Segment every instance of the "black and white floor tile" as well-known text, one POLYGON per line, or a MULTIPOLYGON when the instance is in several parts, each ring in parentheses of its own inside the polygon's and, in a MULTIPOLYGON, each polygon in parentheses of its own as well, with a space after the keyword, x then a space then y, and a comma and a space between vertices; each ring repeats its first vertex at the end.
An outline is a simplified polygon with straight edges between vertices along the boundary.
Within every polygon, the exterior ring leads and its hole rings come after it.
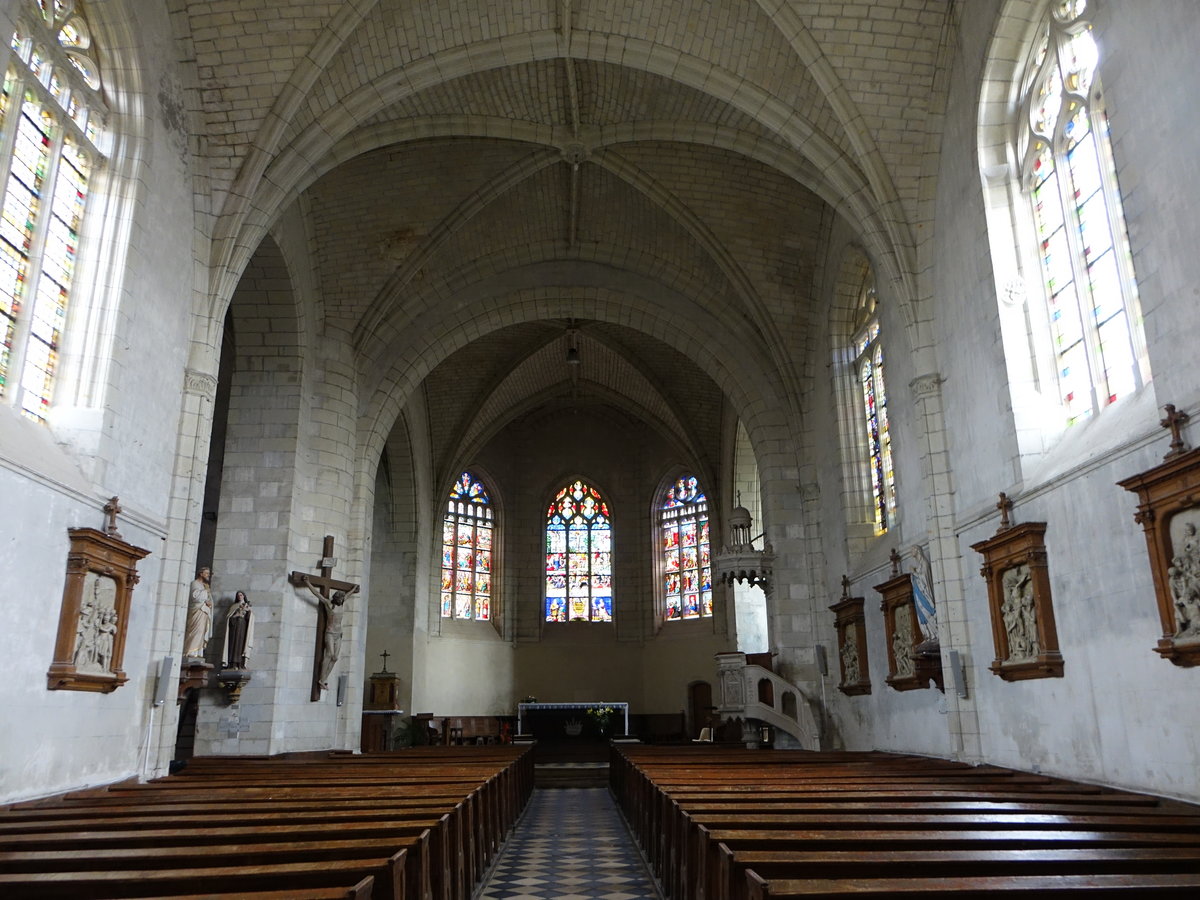
POLYGON ((660 895, 607 789, 569 789, 535 790, 527 810, 506 842, 496 864, 476 897, 482 900, 662 900, 660 895))

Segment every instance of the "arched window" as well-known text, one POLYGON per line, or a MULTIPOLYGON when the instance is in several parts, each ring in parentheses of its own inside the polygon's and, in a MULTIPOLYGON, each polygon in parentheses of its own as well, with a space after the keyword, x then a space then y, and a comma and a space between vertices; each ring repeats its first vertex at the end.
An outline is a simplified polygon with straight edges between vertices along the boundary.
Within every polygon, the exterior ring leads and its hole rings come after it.
POLYGON ((611 519, 607 505, 597 490, 579 479, 559 491, 547 511, 546 538, 546 622, 580 621, 601 622, 612 621, 612 540, 611 519))
POLYGON ((443 524, 441 583, 441 617, 446 618, 491 620, 493 599, 492 578, 495 567, 495 547, 494 540, 496 519, 486 487, 469 472, 463 472, 450 492, 443 524))
POLYGON ((1074 423, 1135 390, 1140 383, 1135 338, 1138 310, 1136 288, 1108 138, 1108 121, 1101 104, 1096 75, 1099 53, 1086 17, 1086 0, 1052 3, 1026 67, 1022 103, 1024 122, 1019 139, 1023 186, 1030 196, 1039 242, 1039 253, 1058 377, 1059 394, 1069 423, 1074 423))
POLYGON ((667 491, 661 506, 659 520, 664 593, 664 615, 667 620, 693 619, 713 616, 713 601, 707 500, 695 476, 680 477, 667 491))
POLYGON ((891 526, 897 506, 887 409, 887 398, 884 380, 883 350, 878 317, 876 313, 877 299, 873 275, 868 266, 859 293, 853 342, 854 366, 860 391, 861 408, 867 439, 867 454, 876 534, 884 534, 891 526))
POLYGON ((89 28, 73 0, 30 0, 11 39, 12 54, 0 98, 0 160, 6 173, 0 192, 0 397, 34 420, 44 421, 52 398, 61 340, 74 278, 80 235, 91 177, 103 157, 104 109, 99 93, 100 79, 89 28))

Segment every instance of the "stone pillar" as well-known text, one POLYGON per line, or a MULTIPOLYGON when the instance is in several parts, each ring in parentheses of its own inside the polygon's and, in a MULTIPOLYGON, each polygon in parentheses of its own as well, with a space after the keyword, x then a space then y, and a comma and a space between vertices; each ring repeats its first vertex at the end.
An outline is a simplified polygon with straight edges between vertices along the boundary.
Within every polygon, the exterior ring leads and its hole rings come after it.
MULTIPOLYGON (((944 671, 950 671, 947 653, 953 648, 959 651, 967 671, 971 671, 969 626, 954 514, 954 482, 948 453, 940 374, 928 373, 910 381, 917 421, 915 432, 920 442, 920 453, 929 506, 930 555, 934 581, 938 588, 937 603, 937 621, 944 671)), ((969 689, 967 698, 961 698, 954 690, 947 690, 946 697, 952 751, 960 758, 969 761, 982 759, 978 716, 974 701, 974 692, 969 689)))

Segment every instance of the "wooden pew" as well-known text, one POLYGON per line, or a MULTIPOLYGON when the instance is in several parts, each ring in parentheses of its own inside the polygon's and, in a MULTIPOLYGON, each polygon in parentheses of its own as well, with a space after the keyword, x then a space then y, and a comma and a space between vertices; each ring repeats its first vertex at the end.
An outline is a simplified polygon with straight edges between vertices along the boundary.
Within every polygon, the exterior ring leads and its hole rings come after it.
POLYGON ((123 898, 215 893, 245 894, 255 890, 287 891, 323 887, 342 887, 349 880, 373 877, 375 886, 371 896, 376 900, 406 900, 404 873, 404 849, 388 857, 330 861, 275 864, 264 866, 216 866, 185 869, 137 869, 24 873, 0 873, 0 895, 14 900, 65 900, 123 898))
POLYGON ((455 753, 371 756, 308 755, 302 758, 258 758, 194 761, 188 776, 74 792, 58 798, 20 803, 0 812, 0 896, 70 896, 265 895, 281 890, 327 897, 376 895, 421 900, 468 900, 473 883, 533 790, 532 754, 525 748, 464 749, 455 753))
POLYGON ((1200 890, 1200 874, 1086 875, 994 876, 927 878, 868 878, 784 880, 766 880, 751 871, 746 874, 749 900, 816 900, 852 896, 858 900, 903 896, 918 897, 934 897, 938 900, 990 900, 997 895, 1013 894, 1024 900, 1039 898, 1058 898, 1067 894, 1117 896, 1136 898, 1151 896, 1195 897, 1200 890))
POLYGON ((1184 874, 1200 872, 1200 848, 1133 848, 1022 850, 899 850, 887 852, 863 851, 731 851, 725 843, 719 844, 720 859, 715 897, 724 900, 749 900, 746 872, 751 870, 762 880, 901 877, 922 876, 974 877, 1007 875, 1184 874))
POLYGON ((863 889, 885 897, 890 889, 912 894, 918 881, 939 896, 950 896, 973 880, 1012 876, 1034 893, 1079 890, 1090 873, 1110 879, 1113 891, 1130 892, 1143 877, 1149 891, 1182 893, 1192 889, 1191 875, 1200 860, 1200 811, 1195 806, 988 766, 975 767, 905 755, 742 751, 634 746, 614 748, 610 777, 613 791, 668 896, 690 900, 750 897, 751 874, 765 885, 758 896, 835 896, 863 889))

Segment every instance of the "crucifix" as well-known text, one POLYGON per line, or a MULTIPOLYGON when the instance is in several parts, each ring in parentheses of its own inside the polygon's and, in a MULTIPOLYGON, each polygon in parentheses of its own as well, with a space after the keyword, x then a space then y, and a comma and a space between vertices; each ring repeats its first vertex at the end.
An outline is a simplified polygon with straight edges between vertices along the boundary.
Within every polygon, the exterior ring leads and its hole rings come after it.
POLYGON ((122 537, 117 528, 117 515, 123 511, 119 504, 118 496, 114 496, 104 505, 103 510, 106 515, 105 533, 110 536, 119 539, 122 537))
POLYGON ((1005 492, 1001 492, 996 507, 1001 513, 1001 521, 997 533, 1009 529, 1011 526, 1009 515, 1014 504, 1005 492))
POLYGON ((889 558, 891 565, 891 577, 897 577, 900 575, 900 567, 902 559, 896 548, 892 547, 889 558))
POLYGON ((318 600, 318 623, 314 655, 314 674, 310 699, 315 702, 321 700, 321 691, 328 688, 327 679, 340 654, 343 606, 347 598, 359 590, 359 585, 334 579, 331 572, 338 562, 333 555, 334 539, 332 535, 325 535, 319 577, 298 571, 292 571, 289 581, 295 586, 308 588, 318 600))
POLYGON ((1185 452, 1186 445, 1181 432, 1182 425, 1190 418, 1188 414, 1177 410, 1174 404, 1164 404, 1165 418, 1159 422, 1162 427, 1170 429, 1172 439, 1169 450, 1163 459, 1169 459, 1185 452))

